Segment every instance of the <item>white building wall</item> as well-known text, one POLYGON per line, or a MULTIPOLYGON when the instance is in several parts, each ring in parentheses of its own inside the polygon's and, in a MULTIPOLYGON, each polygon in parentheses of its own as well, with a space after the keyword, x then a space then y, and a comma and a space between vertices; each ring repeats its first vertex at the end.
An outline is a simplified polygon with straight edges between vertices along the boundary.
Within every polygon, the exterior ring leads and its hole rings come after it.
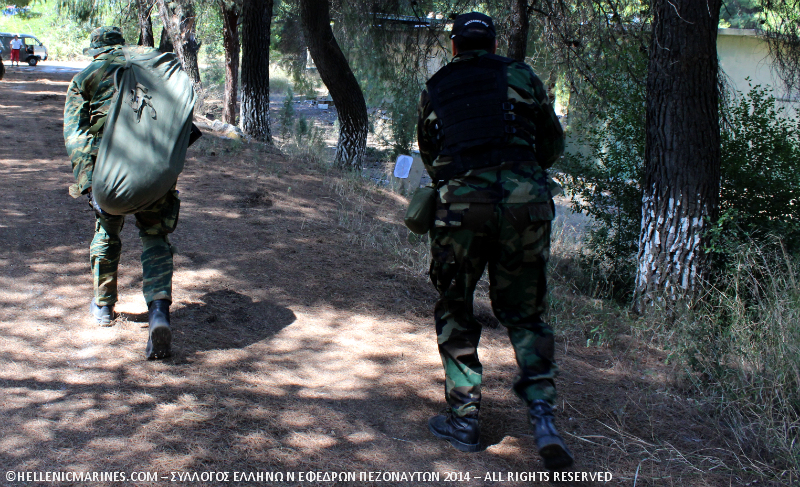
MULTIPOLYGON (((785 87, 772 66, 772 58, 766 41, 756 35, 756 31, 751 29, 718 29, 717 47, 719 63, 730 84, 730 88, 745 94, 749 91, 747 77, 753 86, 758 85, 772 88, 779 105, 785 108, 787 115, 796 118, 800 115, 800 99, 790 99, 786 92, 785 87)), ((588 149, 577 143, 576 134, 567 131, 566 152, 581 152, 587 155, 588 149)), ((563 114, 564 107, 557 105, 557 113, 563 114)))

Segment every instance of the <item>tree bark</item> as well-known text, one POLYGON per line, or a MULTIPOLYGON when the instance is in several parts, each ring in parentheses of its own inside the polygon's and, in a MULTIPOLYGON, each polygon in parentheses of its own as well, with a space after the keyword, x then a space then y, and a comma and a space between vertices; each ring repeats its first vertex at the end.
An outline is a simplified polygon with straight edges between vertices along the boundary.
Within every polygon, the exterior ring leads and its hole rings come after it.
POLYGON ((201 110, 203 103, 203 92, 197 57, 200 45, 196 39, 195 30, 195 23, 196 17, 192 0, 180 0, 167 2, 167 0, 157 0, 161 19, 173 45, 175 52, 181 61, 184 70, 192 82, 195 90, 196 98, 195 110, 201 110))
POLYGON ((269 61, 270 29, 272 17, 273 0, 245 0, 242 7, 242 60, 241 87, 242 95, 240 125, 244 132, 258 140, 271 143, 270 117, 269 110, 269 61))
POLYGON ((139 45, 150 47, 155 47, 152 25, 152 21, 150 13, 153 4, 147 0, 137 0, 138 8, 138 20, 140 33, 139 36, 139 45))
POLYGON ((656 300, 663 298, 673 301, 692 297, 707 274, 707 257, 704 252, 704 233, 717 214, 720 182, 720 135, 718 121, 717 57, 716 42, 721 0, 652 0, 653 34, 650 51, 647 86, 645 172, 642 201, 642 214, 634 304, 634 309, 643 312, 656 300))
POLYGON ((225 54, 225 88, 223 106, 222 121, 229 124, 236 125, 236 104, 238 96, 238 80, 240 47, 238 31, 239 10, 236 4, 229 1, 224 0, 220 1, 223 24, 223 43, 225 54))
POLYGON ((174 52, 174 47, 171 40, 166 28, 162 28, 160 36, 159 46, 158 49, 162 52, 174 52))
POLYGON ((527 46, 529 29, 528 0, 514 0, 513 10, 510 21, 509 43, 507 57, 523 62, 525 61, 527 46))
POLYGON ((329 0, 300 0, 301 19, 312 58, 324 83, 329 91, 338 113, 340 132, 335 158, 335 162, 338 166, 360 168, 365 154, 368 129, 368 119, 365 100, 361 89, 351 69, 334 36, 330 23, 329 0))

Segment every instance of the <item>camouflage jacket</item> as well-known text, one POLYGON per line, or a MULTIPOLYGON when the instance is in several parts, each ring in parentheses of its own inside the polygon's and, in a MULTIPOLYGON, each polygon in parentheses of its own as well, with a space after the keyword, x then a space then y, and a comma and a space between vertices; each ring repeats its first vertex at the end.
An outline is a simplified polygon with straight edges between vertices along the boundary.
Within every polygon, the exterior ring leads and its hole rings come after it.
POLYGON ((71 161, 76 183, 70 187, 70 194, 74 197, 86 193, 92 185, 92 174, 102 135, 102 126, 96 134, 89 133, 92 126, 107 115, 115 92, 113 74, 124 60, 112 63, 97 83, 94 76, 96 72, 104 67, 104 59, 97 59, 119 47, 120 46, 109 46, 96 53, 94 61, 72 79, 68 89, 64 112, 64 126, 63 130, 66 148, 71 161), (96 89, 89 85, 96 84, 96 89))
MULTIPOLYGON (((470 170, 456 177, 439 183, 439 196, 442 203, 517 203, 548 202, 553 195, 560 193, 560 187, 544 172, 562 155, 564 148, 563 130, 550 102, 543 84, 527 64, 515 62, 508 66, 508 99, 517 104, 525 104, 534 109, 527 112, 537 112, 540 119, 531 121, 537 126, 537 132, 552 133, 552 137, 546 140, 536 140, 536 151, 540 160, 528 163, 506 162, 499 165, 470 170)), ((437 172, 453 160, 448 156, 438 157, 443 145, 434 132, 437 116, 432 107, 427 91, 422 91, 418 109, 418 141, 421 158, 433 181, 438 181, 437 172)), ((487 51, 469 51, 455 57, 451 62, 456 62, 487 54, 487 51)), ((529 147, 529 143, 518 137, 511 137, 507 144, 511 146, 529 147)))

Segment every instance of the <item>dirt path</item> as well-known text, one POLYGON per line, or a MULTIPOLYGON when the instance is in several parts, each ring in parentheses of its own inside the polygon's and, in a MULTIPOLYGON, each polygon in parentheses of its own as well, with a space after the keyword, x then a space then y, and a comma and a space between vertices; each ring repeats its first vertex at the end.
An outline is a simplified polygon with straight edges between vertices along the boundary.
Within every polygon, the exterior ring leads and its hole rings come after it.
MULTIPOLYGON (((172 240, 177 247, 174 300, 175 357, 163 362, 145 362, 146 308, 141 293, 140 243, 131 217, 123 233, 119 318, 111 329, 92 326, 85 321, 92 290, 87 258, 94 220, 85 202, 67 196, 72 177, 61 134, 64 95, 71 73, 10 69, 0 87, 0 261, 0 485, 24 485, 6 480, 5 472, 100 471, 173 473, 243 472, 285 475, 283 485, 537 485, 508 477, 542 470, 522 408, 509 389, 516 365, 502 329, 487 329, 481 347, 486 369, 483 433, 488 449, 478 454, 462 454, 428 434, 426 420, 442 407, 442 372, 429 315, 434 295, 425 278, 398 269, 392 257, 367 245, 343 223, 349 203, 324 182, 321 168, 289 159, 267 148, 224 140, 208 134, 192 148, 179 184, 182 199, 181 220, 172 240), (432 472, 440 474, 439 482, 312 482, 288 481, 291 472, 432 472), (449 472, 470 474, 471 480, 446 482, 449 472)), ((578 461, 575 472, 611 472, 617 485, 705 485, 742 485, 730 469, 738 466, 723 441, 689 402, 673 394, 664 383, 662 356, 633 350, 615 354, 605 348, 587 348, 560 338, 559 422, 578 461)), ((372 190, 367 217, 399 225, 403 198, 372 190)), ((200 480, 178 482, 126 482, 113 485, 270 485, 274 482, 227 482, 200 480)), ((108 482, 55 482, 46 485, 112 485, 108 482)))

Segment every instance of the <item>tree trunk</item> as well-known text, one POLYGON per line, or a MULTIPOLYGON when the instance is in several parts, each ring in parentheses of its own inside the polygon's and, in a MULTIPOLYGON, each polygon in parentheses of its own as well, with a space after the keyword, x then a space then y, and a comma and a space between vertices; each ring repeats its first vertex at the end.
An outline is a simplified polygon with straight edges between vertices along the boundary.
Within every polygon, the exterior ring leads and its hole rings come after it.
POLYGON ((161 32, 159 45, 158 49, 162 52, 174 52, 174 47, 166 28, 162 28, 161 32))
POLYGON ((238 7, 232 2, 228 2, 224 0, 220 1, 223 24, 223 43, 225 54, 225 88, 223 106, 222 121, 229 124, 236 125, 236 105, 238 94, 238 83, 239 61, 240 46, 238 32, 238 22, 239 16, 238 7))
POLYGON ((335 161, 338 166, 360 168, 365 154, 368 129, 368 119, 365 100, 361 89, 333 34, 330 23, 329 0, 300 0, 301 19, 311 55, 322 79, 329 91, 338 113, 340 132, 335 161))
POLYGON ((634 307, 642 313, 655 300, 663 297, 670 301, 692 297, 707 274, 707 257, 703 251, 704 233, 717 214, 720 182, 720 135, 718 121, 717 57, 716 40, 721 0, 653 0, 653 32, 648 70, 647 89, 645 171, 642 200, 642 220, 639 245, 634 307))
POLYGON ((514 0, 513 10, 510 21, 509 43, 507 57, 523 62, 525 61, 527 47, 529 27, 528 4, 528 0, 514 0))
POLYGON ((200 45, 197 41, 195 33, 195 14, 192 0, 180 0, 167 2, 167 0, 157 0, 160 16, 174 47, 175 52, 181 61, 184 70, 192 82, 195 90, 196 98, 195 110, 201 110, 203 103, 203 92, 197 57, 200 45))
POLYGON ((154 47, 154 37, 152 27, 152 21, 150 13, 153 4, 147 0, 137 0, 138 8, 138 20, 140 33, 139 34, 139 40, 138 44, 147 47, 154 47))
POLYGON ((269 62, 270 28, 272 18, 273 0, 245 0, 242 7, 242 60, 241 87, 242 95, 240 125, 244 132, 258 140, 271 143, 269 104, 269 62))

